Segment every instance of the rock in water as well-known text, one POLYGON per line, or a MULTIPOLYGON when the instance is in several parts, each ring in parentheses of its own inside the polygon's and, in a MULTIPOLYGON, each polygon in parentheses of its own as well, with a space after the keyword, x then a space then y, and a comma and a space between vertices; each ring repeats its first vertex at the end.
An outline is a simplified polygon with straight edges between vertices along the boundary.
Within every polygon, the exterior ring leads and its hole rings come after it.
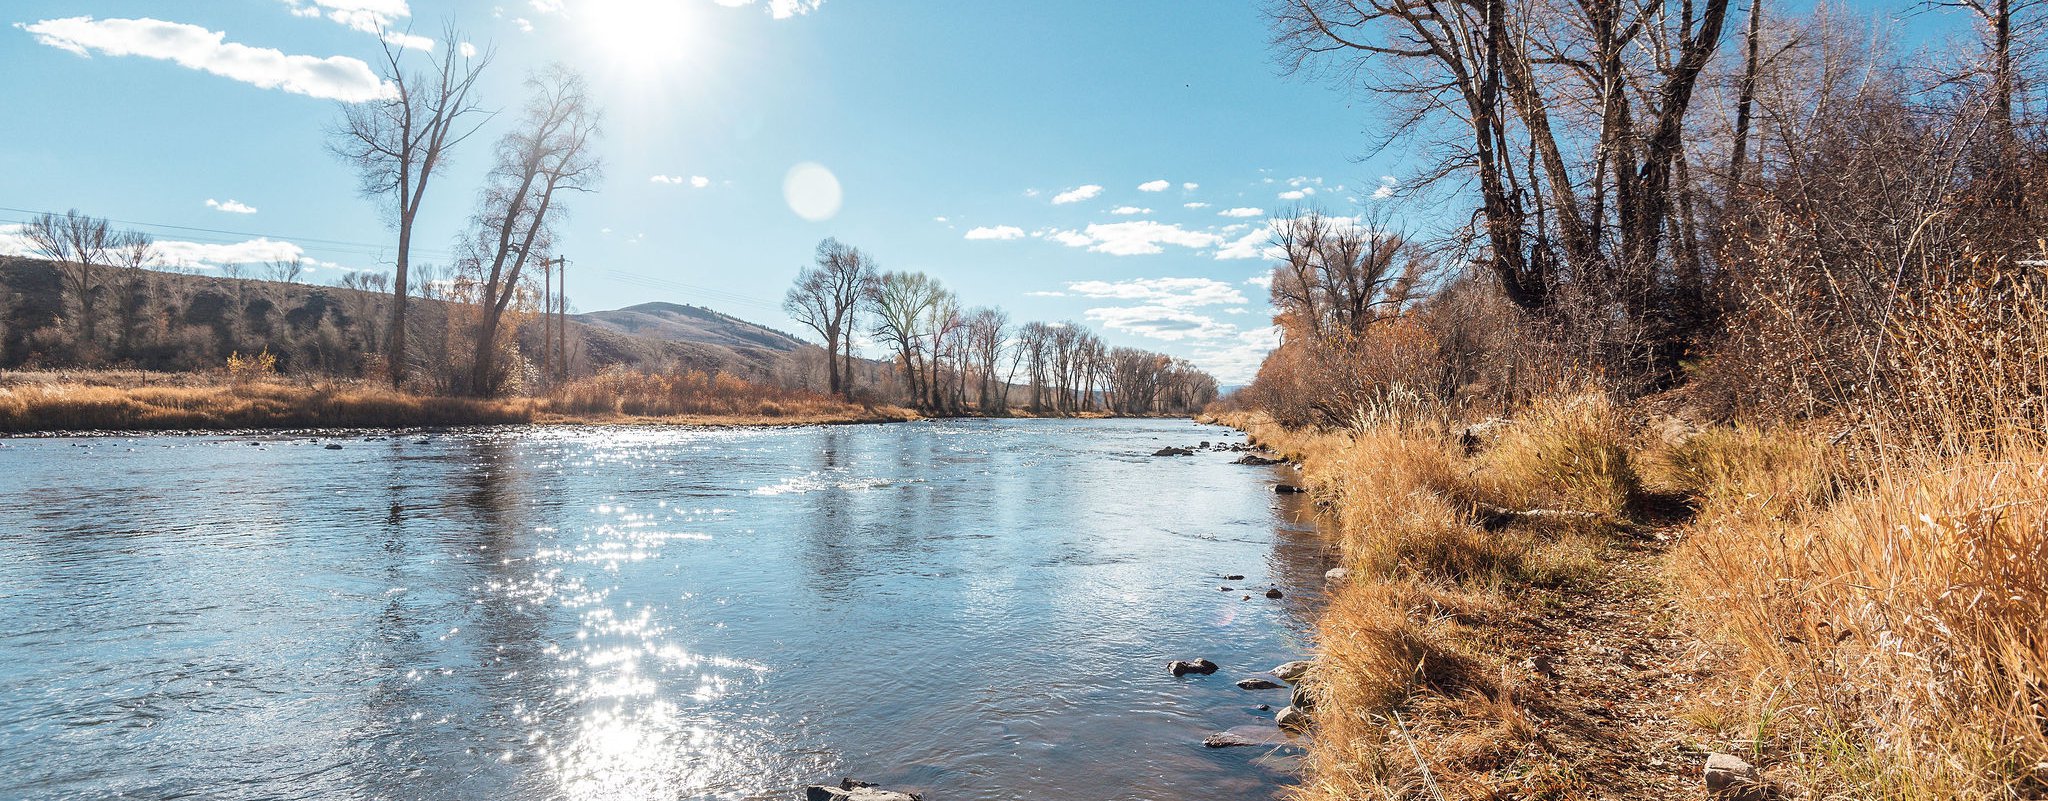
POLYGON ((1284 746, 1292 744, 1285 733, 1277 729, 1264 726, 1239 726, 1226 731, 1213 734, 1206 738, 1203 743, 1205 747, 1216 748, 1259 746, 1284 746))
POLYGON ((1760 801, 1767 797, 1765 787, 1761 784, 1757 770, 1741 758, 1725 753, 1709 753, 1703 771, 1704 782, 1709 793, 1718 798, 1735 799, 1739 801, 1760 801))
POLYGON ((1197 659, 1195 660, 1176 660, 1169 663, 1169 671, 1173 676, 1178 677, 1191 673, 1202 675, 1212 674, 1218 670, 1218 665, 1206 659, 1197 659))
POLYGON ((1152 454, 1154 457, 1167 456, 1189 456, 1193 455, 1193 451, 1189 449, 1169 446, 1161 449, 1152 454))
POLYGON ((1279 599, 1283 597, 1283 592, 1275 588, 1270 588, 1263 594, 1270 599, 1279 599))
POLYGON ((1263 677, 1253 677, 1240 680, 1235 683, 1237 687, 1247 690, 1261 690, 1282 688, 1282 684, 1263 677))
POLYGON ((1233 574, 1225 576, 1225 580, 1238 581, 1242 581, 1245 577, 1242 575, 1233 574))
POLYGON ((921 796, 914 793, 886 790, 869 783, 846 778, 837 787, 826 785, 813 785, 805 788, 805 801, 922 801, 921 796))
POLYGON ((1279 464, 1282 460, 1263 457, 1255 454, 1247 454, 1232 462, 1235 464, 1257 466, 1267 466, 1279 464))
POLYGON ((1305 488, 1296 485, 1284 484, 1275 484, 1274 491, 1279 494, 1296 494, 1308 492, 1305 488))
POLYGON ((333 450, 339 450, 343 447, 339 444, 327 444, 324 449, 333 450))
POLYGON ((1268 672, 1284 681, 1291 683, 1297 682, 1309 671, 1313 663, 1305 660, 1298 660, 1282 664, 1268 672))
POLYGON ((1289 706, 1282 709, 1277 713, 1275 721, 1278 726, 1285 729, 1298 729, 1306 727, 1308 723, 1308 716, 1299 707, 1289 706))

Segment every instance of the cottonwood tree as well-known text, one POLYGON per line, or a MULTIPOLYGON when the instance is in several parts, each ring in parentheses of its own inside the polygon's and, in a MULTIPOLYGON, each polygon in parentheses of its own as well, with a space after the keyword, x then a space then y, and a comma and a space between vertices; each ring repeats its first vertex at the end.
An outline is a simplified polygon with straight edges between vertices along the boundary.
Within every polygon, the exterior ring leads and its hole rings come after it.
POLYGON ((474 97, 478 78, 493 58, 490 50, 477 51, 451 26, 445 30, 426 69, 414 71, 406 56, 412 50, 385 39, 380 74, 390 90, 383 98, 344 106, 342 119, 330 134, 330 149, 357 170, 363 195, 382 201, 397 230, 392 302, 389 311, 386 362, 392 386, 403 384, 407 368, 406 324, 411 277, 410 256, 416 220, 436 170, 443 166, 452 151, 480 128, 488 115, 474 97))
POLYGON ((114 235, 110 250, 114 265, 118 268, 115 281, 117 308, 121 326, 118 352, 125 357, 133 353, 144 305, 147 299, 148 278, 147 269, 157 258, 154 241, 148 234, 137 231, 123 231, 114 235))
POLYGON ((268 274, 273 281, 290 284, 297 283, 299 279, 304 273, 306 269, 302 258, 294 257, 288 259, 272 260, 267 263, 268 274))
POLYGON ((1002 309, 991 307, 977 307, 966 314, 966 349, 971 357, 974 371, 977 376, 977 405, 984 414, 1000 413, 1006 409, 1006 387, 1014 374, 1015 364, 1013 360, 1011 376, 998 378, 998 368, 1008 344, 1009 335, 1008 316, 1002 309))
POLYGON ((850 393, 853 376, 853 341, 861 305, 876 275, 873 263, 862 251, 839 242, 836 238, 828 238, 818 245, 814 266, 802 270, 785 297, 783 307, 793 318, 815 331, 825 341, 829 392, 844 396, 850 393))
POLYGON ((34 251, 58 266, 61 286, 78 307, 79 345, 90 350, 96 343, 96 315, 97 273, 119 241, 106 219, 91 217, 73 209, 62 215, 44 213, 31 220, 21 231, 34 251))
POLYGON ((940 283, 921 272, 892 272, 881 273, 870 285, 866 301, 875 322, 874 335, 894 347, 913 403, 923 405, 929 401, 931 376, 925 374, 923 355, 928 334, 927 326, 934 309, 939 308, 950 293, 940 283))
POLYGON ((563 214, 562 193, 592 191, 601 175, 601 162, 593 148, 601 119, 582 76, 557 63, 525 81, 530 97, 520 121, 498 142, 496 162, 481 196, 473 234, 465 245, 460 270, 473 285, 478 316, 474 329, 474 351, 468 378, 468 391, 478 395, 496 395, 501 383, 498 339, 504 315, 520 292, 525 268, 552 251, 552 223, 563 214))

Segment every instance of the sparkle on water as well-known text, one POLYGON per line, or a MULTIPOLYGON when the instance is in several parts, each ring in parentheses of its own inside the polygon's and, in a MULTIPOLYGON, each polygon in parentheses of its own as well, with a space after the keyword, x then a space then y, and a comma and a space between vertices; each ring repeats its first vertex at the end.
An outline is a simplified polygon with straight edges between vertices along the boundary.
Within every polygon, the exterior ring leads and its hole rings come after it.
POLYGON ((1201 749, 1204 734, 1260 721, 1285 695, 1240 692, 1229 681, 1292 657, 1323 566, 1322 544, 1296 520, 1298 500, 1269 492, 1275 470, 1231 465, 1227 453, 1153 460, 1157 447, 1239 437, 1182 421, 964 421, 794 430, 530 429, 349 440, 336 452, 307 437, 0 440, 0 634, 0 797, 15 799, 146 797, 415 799, 785 799, 802 785, 848 775, 954 798, 1168 799, 1198 788, 1214 797, 1267 797, 1279 793, 1290 751, 1201 749), (1224 572, 1289 588, 1285 602, 1216 591, 1224 572), (1166 676, 1167 658, 1214 658, 1227 670, 1202 681, 1166 676))

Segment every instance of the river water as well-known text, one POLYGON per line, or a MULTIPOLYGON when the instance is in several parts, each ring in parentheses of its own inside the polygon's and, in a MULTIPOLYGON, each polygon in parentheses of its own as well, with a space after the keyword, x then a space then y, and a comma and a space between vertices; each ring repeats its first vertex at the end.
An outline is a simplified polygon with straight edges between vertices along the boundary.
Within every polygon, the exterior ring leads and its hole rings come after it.
POLYGON ((851 776, 945 799, 1271 799, 1288 780, 1292 749, 1201 747, 1207 733, 1269 721, 1286 691, 1246 692, 1231 682, 1300 655, 1326 553, 1292 497, 1270 491, 1285 469, 1232 465, 1229 452, 1154 459, 1158 447, 1243 439, 1234 431, 1177 420, 1014 420, 748 430, 533 428, 379 437, 218 436, 0 440, 0 799, 791 799, 802 785, 851 776), (1224 667, 1215 676, 1171 678, 1164 663, 1201 656, 1224 667))

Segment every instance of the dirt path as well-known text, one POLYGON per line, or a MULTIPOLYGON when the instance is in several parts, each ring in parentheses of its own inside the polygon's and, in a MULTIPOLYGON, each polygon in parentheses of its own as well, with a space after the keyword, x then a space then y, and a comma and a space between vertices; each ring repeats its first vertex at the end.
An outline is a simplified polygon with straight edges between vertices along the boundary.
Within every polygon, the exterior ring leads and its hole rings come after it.
POLYGON ((1524 755, 1531 768, 1548 762, 1549 787, 1510 788, 1499 797, 1537 797, 1526 790, 1562 790, 1548 797, 1659 800, 1707 798, 1700 776, 1704 756, 1688 733, 1697 730, 1679 717, 1701 676, 1700 658, 1679 618, 1662 570, 1671 544, 1664 529, 1643 538, 1622 536, 1602 554, 1603 573, 1580 586, 1554 593, 1547 604, 1522 604, 1504 627, 1509 633, 1505 645, 1518 659, 1519 701, 1534 730, 1534 750, 1524 755))

